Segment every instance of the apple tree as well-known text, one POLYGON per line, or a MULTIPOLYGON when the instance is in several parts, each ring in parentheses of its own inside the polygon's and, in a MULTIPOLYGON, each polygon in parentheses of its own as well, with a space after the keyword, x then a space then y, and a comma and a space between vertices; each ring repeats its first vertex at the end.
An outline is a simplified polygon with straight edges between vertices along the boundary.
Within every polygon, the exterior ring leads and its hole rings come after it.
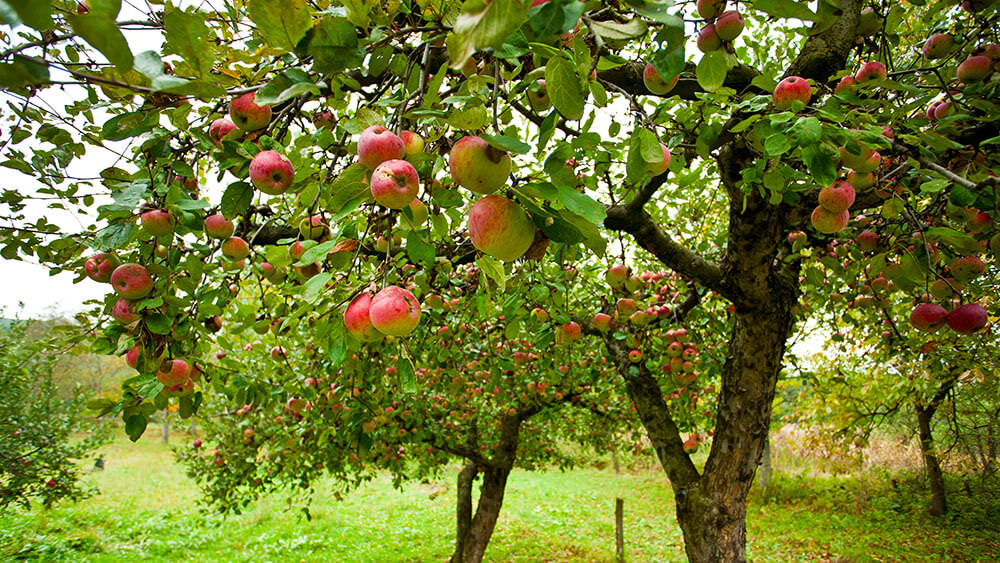
MULTIPOLYGON (((905 276, 916 286, 947 275, 957 244, 977 254, 987 279, 995 279, 998 143, 996 2, 893 4, 852 0, 808 2, 591 2, 544 0, 346 2, 257 0, 206 10, 177 3, 126 16, 119 1, 3 1, 4 41, 0 71, 9 130, 2 146, 5 167, 30 177, 32 189, 7 189, 0 252, 6 258, 28 257, 111 286, 93 318, 99 347, 127 355, 139 374, 124 384, 122 399, 104 409, 123 418, 130 436, 142 434, 150 414, 176 400, 185 417, 201 407, 210 391, 240 399, 267 397, 267 415, 291 392, 289 374, 273 381, 211 359, 221 339, 251 330, 274 335, 275 357, 314 352, 325 364, 309 375, 354 396, 348 377, 372 378, 370 413, 392 422, 402 393, 423 393, 419 377, 471 377, 460 361, 434 358, 445 347, 429 336, 430 298, 458 284, 461 314, 477 314, 462 355, 481 349, 502 310, 504 339, 596 342, 603 324, 579 323, 600 311, 626 330, 608 330, 601 338, 671 483, 688 556, 692 561, 745 560, 745 503, 766 439, 775 387, 804 293, 819 284, 810 275, 830 240, 846 241, 870 226, 890 244, 850 272, 905 276), (656 370, 688 318, 729 336, 708 394, 714 409, 711 447, 704 468, 692 463, 680 431, 691 408, 670 402, 668 374, 656 370), (551 284, 514 292, 558 267, 595 273, 655 261, 683 296, 652 323, 610 315, 624 296, 594 282, 566 288, 558 309, 533 303, 561 295, 551 284), (73 233, 38 209, 45 205, 84 214, 91 225, 73 233), (524 320, 533 308, 545 308, 560 327, 536 330, 524 320), (77 166, 110 151, 114 158, 98 172, 76 173, 77 166), (465 288, 456 272, 472 266, 486 282, 465 288), (950 204, 978 218, 962 224, 947 215, 950 204), (131 48, 146 33, 163 40, 154 49, 131 48)), ((972 336, 986 325, 997 304, 988 293, 944 311, 972 336)), ((446 401, 457 401, 468 389, 456 384, 446 401)))

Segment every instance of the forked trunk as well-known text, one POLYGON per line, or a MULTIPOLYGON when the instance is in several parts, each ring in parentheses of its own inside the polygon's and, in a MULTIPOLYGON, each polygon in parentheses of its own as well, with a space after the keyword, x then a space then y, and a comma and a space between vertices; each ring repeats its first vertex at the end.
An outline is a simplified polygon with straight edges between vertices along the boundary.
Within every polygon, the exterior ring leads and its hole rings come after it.
MULTIPOLYGON (((505 488, 510 471, 509 469, 488 468, 482 473, 483 479, 478 502, 474 517, 465 529, 464 536, 456 541, 456 550, 451 559, 452 563, 480 563, 483 559, 488 544, 496 525, 502 505, 505 488)), ((469 480, 469 489, 471 493, 471 476, 469 480)), ((462 527, 461 520, 458 527, 462 527)), ((471 495, 468 498, 471 504, 471 495)))

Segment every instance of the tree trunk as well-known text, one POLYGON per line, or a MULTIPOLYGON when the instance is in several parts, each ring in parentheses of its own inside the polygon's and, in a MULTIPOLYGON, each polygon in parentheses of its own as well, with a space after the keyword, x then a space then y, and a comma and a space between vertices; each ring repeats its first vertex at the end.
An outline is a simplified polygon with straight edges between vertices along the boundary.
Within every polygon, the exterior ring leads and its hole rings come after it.
POLYGON ((925 463, 931 495, 930 515, 944 515, 947 511, 946 498, 942 471, 938 459, 934 452, 933 436, 931 430, 931 422, 935 409, 931 407, 922 407, 916 404, 915 409, 917 417, 921 451, 925 463))
POLYGON ((467 463, 458 475, 457 484, 456 515, 456 540, 455 549, 450 561, 454 563, 461 563, 461 557, 465 550, 467 536, 471 527, 472 519, 472 488, 478 470, 474 463, 467 463))
MULTIPOLYGON (((479 563, 483 560, 484 554, 496 525, 501 509, 506 483, 511 469, 495 468, 486 468, 483 474, 483 480, 475 514, 468 526, 463 537, 456 542, 456 550, 451 559, 452 563, 479 563), (461 547, 461 554, 457 551, 461 547)), ((471 490, 469 499, 471 502, 471 490)))
POLYGON ((197 435, 197 428, 196 419, 192 416, 189 432, 190 435, 197 435))

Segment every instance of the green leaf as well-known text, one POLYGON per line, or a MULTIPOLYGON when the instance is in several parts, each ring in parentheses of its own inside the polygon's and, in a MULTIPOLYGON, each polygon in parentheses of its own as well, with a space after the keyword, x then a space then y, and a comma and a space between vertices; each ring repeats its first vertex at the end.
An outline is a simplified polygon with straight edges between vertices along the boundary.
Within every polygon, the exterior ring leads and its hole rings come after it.
POLYGON ((248 5, 248 16, 255 25, 258 32, 270 46, 293 50, 298 43, 312 26, 311 14, 306 0, 249 0, 248 5))
POLYGON ((300 263, 305 264, 311 264, 315 262, 322 262, 333 248, 338 244, 338 240, 329 240, 310 247, 303 253, 299 260, 300 263))
POLYGON ((130 241, 135 226, 131 224, 112 224, 101 231, 97 238, 97 245, 99 250, 106 251, 122 248, 130 241))
POLYGON ((506 288, 506 274, 502 263, 498 260, 487 255, 482 255, 476 258, 477 265, 484 274, 496 284, 500 292, 504 292, 506 288))
POLYGON ((308 51, 314 56, 313 69, 322 73, 333 73, 360 65, 364 58, 365 52, 358 48, 358 38, 355 26, 345 18, 337 17, 323 17, 314 28, 314 34, 310 41, 308 51))
POLYGON ((155 111, 150 111, 146 112, 134 112, 118 115, 108 120, 102 127, 102 136, 105 140, 116 141, 122 140, 142 134, 149 131, 158 123, 159 113, 155 111))
POLYGON ((397 361, 397 375, 401 391, 405 393, 413 393, 417 391, 417 387, 415 373, 412 361, 404 355, 401 355, 397 361))
POLYGON ((332 326, 330 327, 328 345, 328 356, 334 367, 339 366, 342 361, 346 358, 347 350, 345 334, 345 330, 341 315, 335 315, 335 319, 332 326))
POLYGON ((310 278, 304 285, 303 299, 310 304, 314 304, 318 299, 327 284, 332 278, 332 273, 328 272, 322 272, 310 278))
POLYGON ((145 416, 141 414, 134 414, 125 418, 125 430, 131 441, 135 442, 141 437, 145 430, 148 422, 145 416))
POLYGON ((179 410, 178 408, 179 414, 182 419, 186 419, 193 415, 195 410, 194 395, 184 395, 179 398, 178 402, 179 410))
POLYGON ((526 21, 526 9, 521 0, 496 0, 489 2, 482 0, 466 0, 446 41, 448 56, 451 62, 451 68, 459 69, 476 50, 487 47, 494 48, 501 47, 504 39, 526 21))
POLYGON ((0 64, 0 87, 14 89, 30 85, 45 84, 49 79, 49 70, 47 65, 41 64, 17 55, 14 55, 12 63, 8 63, 0 64))
POLYGON ((433 245, 424 240, 423 236, 416 230, 411 230, 407 236, 407 242, 406 251, 410 259, 427 267, 431 267, 435 259, 435 249, 433 245))
POLYGON ((723 85, 727 73, 730 67, 729 58, 724 50, 716 50, 705 54, 699 62, 696 69, 696 77, 698 82, 706 91, 713 92, 723 85))
POLYGON ((926 231, 926 235, 929 240, 940 241, 950 246, 956 251, 963 254, 971 254, 980 252, 981 249, 978 241, 969 235, 953 229, 945 227, 932 227, 926 231))
POLYGON ((214 45, 212 41, 213 36, 206 24, 205 16, 197 12, 186 12, 175 7, 171 4, 166 4, 164 15, 165 37, 164 53, 174 53, 179 54, 191 68, 197 76, 204 76, 210 72, 214 63, 214 45))
POLYGON ((318 95, 321 89, 312 81, 308 75, 296 69, 289 69, 278 75, 256 93, 254 102, 260 105, 273 105, 307 93, 318 95))
POLYGON ((85 15, 65 14, 75 33, 80 36, 100 52, 122 72, 126 72, 132 69, 133 63, 133 58, 127 42, 120 30, 113 16, 108 17, 99 13, 91 13, 85 15))
POLYGON ((647 30, 647 23, 643 20, 638 18, 634 18, 621 24, 613 20, 601 21, 591 21, 589 25, 593 32, 605 39, 616 40, 626 40, 640 37, 646 34, 647 30))
POLYGON ((666 10, 672 6, 672 2, 657 2, 650 3, 645 6, 635 8, 634 12, 657 22, 665 24, 672 27, 678 27, 683 28, 683 21, 680 16, 670 13, 666 10))
POLYGON ((51 8, 49 0, 0 0, 0 18, 3 22, 13 27, 17 24, 16 20, 39 31, 48 30, 54 26, 51 17, 51 8))
POLYGON ((155 334, 164 335, 170 334, 172 326, 170 319, 161 313, 154 313, 143 318, 148 329, 155 334))
POLYGON ((810 173, 818 184, 822 186, 832 185, 837 178, 837 166, 839 162, 839 155, 821 145, 810 145, 802 148, 802 158, 810 173))
POLYGON ((221 206, 221 212, 226 218, 231 220, 244 214, 249 208, 254 196, 254 187, 248 183, 240 181, 230 184, 226 189, 222 197, 221 206))
POLYGON ((585 194, 580 192, 573 188, 565 185, 560 184, 556 186, 561 203, 569 210, 583 217, 592 223, 602 225, 606 215, 604 206, 585 194))
POLYGON ((497 148, 519 154, 526 154, 531 151, 531 146, 518 139, 510 137, 481 134, 480 136, 490 144, 497 148))
POLYGON ((559 56, 549 59, 545 69, 546 85, 552 103, 562 116, 570 120, 579 120, 583 116, 586 94, 582 86, 574 65, 566 57, 559 56))
POLYGON ((821 18, 808 7, 808 2, 800 2, 785 0, 753 0, 753 7, 774 17, 779 18, 787 18, 796 19, 804 21, 818 22, 821 18))
POLYGON ((778 156, 788 151, 791 147, 791 141, 784 133, 775 133, 767 138, 764 143, 765 153, 770 156, 778 156))

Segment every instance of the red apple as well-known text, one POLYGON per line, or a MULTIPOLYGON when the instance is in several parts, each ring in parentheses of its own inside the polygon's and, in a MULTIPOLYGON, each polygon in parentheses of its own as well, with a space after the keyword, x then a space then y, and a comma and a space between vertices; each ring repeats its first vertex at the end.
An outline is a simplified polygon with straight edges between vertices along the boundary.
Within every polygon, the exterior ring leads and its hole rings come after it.
POLYGON ((972 256, 958 258, 951 263, 950 268, 952 276, 959 282, 964 283, 972 280, 982 275, 985 271, 985 265, 978 257, 972 256))
POLYGON ((870 231, 865 231, 856 236, 856 241, 861 250, 866 251, 873 251, 877 248, 879 241, 879 236, 877 233, 870 231))
POLYGON ((353 299, 345 311, 344 316, 345 327, 349 333, 362 342, 370 342, 382 339, 383 335, 372 325, 369 314, 372 298, 367 292, 363 292, 353 299))
POLYGON ((642 352, 640 350, 632 349, 628 354, 629 361, 632 363, 637 363, 641 361, 643 356, 642 352))
POLYGON ((416 197, 419 189, 419 178, 416 170, 413 165, 404 160, 395 159, 380 163, 375 169, 371 176, 370 185, 371 192, 376 202, 385 207, 392 209, 401 209, 408 206, 416 197))
POLYGON ((204 221, 204 228, 205 232, 209 237, 219 239, 224 239, 232 236, 235 231, 235 227, 234 222, 227 219, 220 212, 207 217, 204 221))
POLYGON ((947 312, 942 306, 932 303, 919 303, 912 311, 909 318, 910 324, 918 330, 928 332, 934 332, 944 325, 947 312))
POLYGON ((661 161, 653 162, 647 162, 644 172, 646 176, 651 177, 658 176, 666 172, 669 168, 671 157, 671 153, 664 143, 659 143, 663 152, 663 158, 661 161))
POLYGON ((119 265, 118 259, 114 255, 102 252, 93 255, 86 260, 84 267, 87 276, 95 281, 103 283, 110 281, 112 273, 119 265))
POLYGON ((699 29, 696 45, 698 49, 704 53, 706 53, 720 49, 722 46, 722 41, 718 35, 715 24, 709 24, 699 29))
POLYGON ((456 183, 478 194, 486 195, 496 191, 506 183, 511 171, 512 163, 510 156, 504 151, 497 149, 478 136, 468 136, 459 140, 453 147, 449 156, 449 166, 452 177, 456 183))
POLYGON ((282 154, 272 150, 266 150, 256 154, 251 161, 249 171, 251 182, 262 192, 269 195, 279 195, 284 193, 291 185, 294 179, 294 172, 292 164, 289 159, 282 154))
POLYGON ((605 276, 606 282, 613 288, 620 288, 624 286, 628 278, 628 269, 626 265, 622 264, 616 264, 609 268, 605 276))
POLYGON ((384 334, 394 336, 405 336, 411 333, 418 325, 421 313, 419 302, 408 290, 395 286, 388 286, 372 298, 369 310, 370 320, 375 329, 384 334))
POLYGON ((240 237, 231 237, 221 244, 221 251, 224 256, 230 260, 235 261, 243 260, 249 256, 250 252, 249 246, 245 240, 240 237))
POLYGON ((229 120, 224 118, 219 118, 212 122, 209 129, 209 136, 216 145, 220 145, 221 141, 231 132, 239 129, 236 124, 229 120))
POLYGON ((146 268, 138 264, 132 263, 128 263, 118 266, 111 275, 110 281, 116 292, 122 297, 132 300, 137 300, 146 296, 152 291, 153 285, 153 281, 146 268))
POLYGON ((676 85, 679 79, 679 74, 674 76, 670 81, 664 80, 652 64, 647 63, 644 69, 643 76, 643 82, 648 91, 657 95, 664 95, 671 91, 676 85))
POLYGON ((255 98, 255 93, 251 92, 242 95, 233 100, 230 105, 229 113, 232 120, 239 128, 245 131, 255 131, 263 128, 267 126, 271 120, 272 110, 270 106, 259 106, 254 102, 255 98))
POLYGON ((160 209, 155 209, 141 213, 140 220, 142 229, 150 236, 160 237, 172 234, 174 227, 174 221, 173 217, 168 211, 160 209))
POLYGON ((978 304, 966 304, 957 307, 948 314, 945 320, 950 328, 954 331, 960 334, 966 335, 974 333, 985 327, 988 321, 988 316, 985 308, 978 304))
POLYGON ((709 22, 713 21, 717 17, 725 10, 726 0, 697 0, 696 4, 698 13, 700 17, 709 22))
POLYGON ((127 325, 140 319, 142 317, 135 310, 134 303, 124 298, 119 298, 113 306, 111 311, 111 315, 116 321, 127 325))
POLYGON ((511 200, 498 195, 487 195, 473 204, 469 212, 468 225, 470 239, 475 247, 486 254, 505 261, 515 260, 523 256, 534 242, 536 227, 530 218, 518 204, 511 200))
POLYGON ((866 62, 857 72, 855 76, 856 83, 861 83, 872 80, 883 80, 887 78, 887 70, 884 64, 876 61, 866 62))
POLYGON ((773 93, 773 102, 776 108, 780 110, 786 110, 791 109, 795 101, 799 101, 803 106, 807 105, 811 97, 811 92, 809 83, 803 78, 796 76, 790 76, 778 83, 773 93))
POLYGON ((167 359, 162 362, 156 374, 157 379, 164 385, 169 387, 183 384, 190 379, 190 368, 187 362, 183 360, 175 360, 167 359))
POLYGON ((821 206, 817 206, 811 215, 811 224, 819 233, 832 234, 839 232, 844 229, 849 221, 850 215, 848 210, 838 213, 832 213, 828 211, 821 206))
POLYGON ((127 365, 132 368, 136 368, 138 364, 139 357, 142 351, 142 347, 140 344, 136 344, 127 352, 125 356, 125 360, 127 365))
POLYGON ((375 125, 369 127, 361 133, 357 146, 359 161, 369 169, 374 169, 384 161, 403 159, 406 154, 406 148, 404 142, 401 138, 384 127, 375 125))
POLYGON ((958 66, 957 73, 957 78, 962 82, 966 83, 983 81, 992 74, 992 61, 986 56, 978 55, 969 57, 958 66))
POLYGON ((581 328, 575 321, 571 321, 561 325, 560 330, 561 337, 563 342, 571 342, 579 339, 582 333, 581 328))
POLYGON ((947 33, 936 33, 927 39, 922 50, 924 56, 928 59, 937 59, 942 58, 949 54, 954 45, 954 40, 953 36, 947 33))
POLYGON ((848 209, 854 203, 856 195, 854 189, 849 183, 842 181, 838 181, 833 185, 822 188, 819 194, 819 204, 826 210, 834 214, 838 214, 848 209))
POLYGON ((858 173, 857 171, 851 170, 847 176, 847 182, 855 188, 860 190, 872 187, 876 182, 876 178, 872 172, 864 173, 858 173))
POLYGON ((424 139, 418 134, 412 131, 406 130, 401 132, 400 137, 404 145, 404 151, 406 156, 411 156, 415 154, 423 153, 425 144, 424 139))
POLYGON ((613 320, 611 316, 604 313, 598 313, 594 315, 591 323, 595 329, 605 333, 612 329, 612 322, 613 320))
POLYGON ((834 94, 837 94, 854 92, 856 89, 857 82, 854 77, 850 76, 845 76, 840 79, 834 90, 834 94))
POLYGON ((551 102, 547 90, 546 81, 543 79, 538 79, 527 89, 526 94, 529 106, 538 114, 547 110, 551 107, 551 102))
POLYGON ((732 41, 741 34, 744 28, 745 24, 744 20, 741 14, 736 11, 727 11, 718 16, 715 26, 718 37, 724 41, 732 41))
POLYGON ((314 215, 302 219, 299 224, 299 231, 304 240, 323 240, 329 233, 329 228, 323 220, 322 216, 314 215))

